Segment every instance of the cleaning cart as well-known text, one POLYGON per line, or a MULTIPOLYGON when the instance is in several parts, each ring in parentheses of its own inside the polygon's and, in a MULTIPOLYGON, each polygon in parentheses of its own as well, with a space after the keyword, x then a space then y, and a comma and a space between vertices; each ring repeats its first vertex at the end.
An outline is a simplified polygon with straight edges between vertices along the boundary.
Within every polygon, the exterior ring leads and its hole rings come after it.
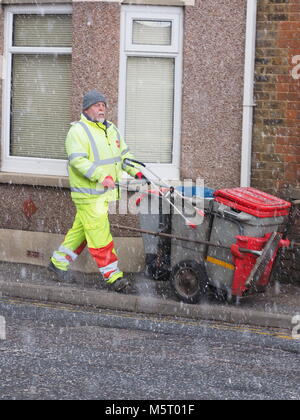
MULTIPOLYGON (((157 179, 149 181, 149 188, 140 195, 136 203, 140 210, 140 231, 143 236, 146 258, 146 269, 148 274, 156 279, 168 278, 175 293, 180 300, 187 303, 197 303, 209 291, 214 290, 222 294, 241 297, 247 294, 263 290, 268 285, 275 260, 280 247, 287 247, 291 244, 284 234, 291 207, 291 203, 253 188, 238 188, 214 190, 203 188, 172 187, 166 184, 147 168, 157 179)), ((130 161, 137 164, 147 167, 142 162, 130 161)))

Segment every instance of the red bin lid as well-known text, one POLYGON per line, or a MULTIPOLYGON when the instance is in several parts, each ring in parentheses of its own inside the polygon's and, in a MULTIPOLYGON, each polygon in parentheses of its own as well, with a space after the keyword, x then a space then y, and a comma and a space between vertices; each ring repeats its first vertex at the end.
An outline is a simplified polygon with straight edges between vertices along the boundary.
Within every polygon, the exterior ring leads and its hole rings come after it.
POLYGON ((214 191, 215 200, 230 207, 247 213, 261 218, 270 217, 285 216, 289 214, 289 210, 291 206, 291 203, 256 189, 251 187, 239 187, 241 188, 225 189, 214 191))

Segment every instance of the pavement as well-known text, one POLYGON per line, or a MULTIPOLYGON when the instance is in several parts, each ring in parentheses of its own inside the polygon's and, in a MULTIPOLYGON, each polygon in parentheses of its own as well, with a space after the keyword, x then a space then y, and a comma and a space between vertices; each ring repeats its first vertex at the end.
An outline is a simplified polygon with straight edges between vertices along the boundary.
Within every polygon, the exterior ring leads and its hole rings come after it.
POLYGON ((236 303, 223 302, 211 297, 197 304, 186 304, 179 302, 173 294, 168 281, 158 281, 147 278, 142 273, 134 274, 129 274, 132 281, 132 287, 127 294, 116 293, 108 290, 106 285, 100 280, 98 274, 89 274, 77 272, 72 272, 71 280, 67 283, 57 283, 45 267, 23 264, 0 262, 0 296, 26 299, 35 301, 68 304, 99 309, 111 309, 119 311, 165 316, 176 318, 198 319, 214 321, 219 321, 237 324, 286 329, 291 331, 293 327, 293 317, 300 313, 300 282, 296 284, 278 281, 272 281, 264 293, 255 294, 239 299, 236 303))

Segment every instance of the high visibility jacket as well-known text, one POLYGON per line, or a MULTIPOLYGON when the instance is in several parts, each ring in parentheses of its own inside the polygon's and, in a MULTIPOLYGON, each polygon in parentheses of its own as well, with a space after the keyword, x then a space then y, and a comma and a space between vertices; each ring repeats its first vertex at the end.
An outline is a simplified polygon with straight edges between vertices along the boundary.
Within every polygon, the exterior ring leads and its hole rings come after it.
POLYGON ((125 170, 129 175, 134 176, 140 171, 124 164, 124 159, 133 157, 116 126, 107 120, 105 125, 99 122, 96 123, 89 120, 82 114, 79 122, 73 123, 68 133, 66 140, 66 146, 69 162, 68 166, 71 195, 74 202, 91 202, 102 196, 106 201, 113 201, 119 198, 118 186, 114 189, 104 189, 102 182, 107 176, 111 176, 115 182, 119 182, 122 176, 122 171, 125 170))

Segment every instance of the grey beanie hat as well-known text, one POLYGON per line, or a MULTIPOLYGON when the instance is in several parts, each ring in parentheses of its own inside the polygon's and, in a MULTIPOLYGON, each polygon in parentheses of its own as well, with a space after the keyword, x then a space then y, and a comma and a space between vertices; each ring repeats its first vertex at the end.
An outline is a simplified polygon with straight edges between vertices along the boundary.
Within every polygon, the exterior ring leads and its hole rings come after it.
POLYGON ((82 109, 84 110, 97 103, 98 102, 104 102, 106 105, 107 103, 105 96, 99 92, 95 90, 91 90, 84 95, 83 100, 83 104, 82 109))

